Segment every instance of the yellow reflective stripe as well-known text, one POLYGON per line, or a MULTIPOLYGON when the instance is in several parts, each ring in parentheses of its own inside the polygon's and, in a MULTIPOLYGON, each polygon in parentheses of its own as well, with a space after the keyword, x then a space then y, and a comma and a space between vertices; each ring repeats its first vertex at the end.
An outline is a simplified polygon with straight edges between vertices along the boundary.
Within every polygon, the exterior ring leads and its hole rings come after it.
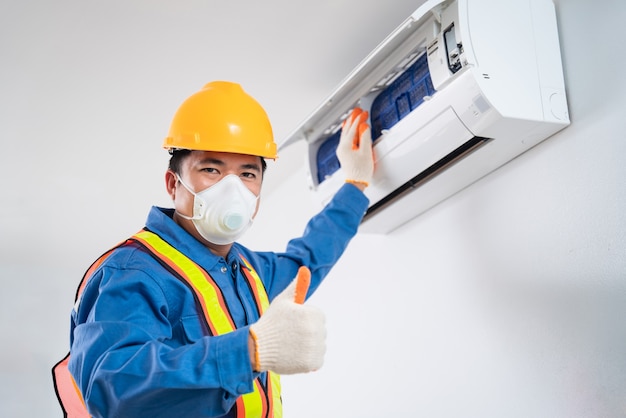
POLYGON ((261 308, 260 315, 266 310, 269 305, 269 301, 268 296, 263 283, 258 274, 252 266, 247 259, 240 255, 242 261, 253 279, 253 280, 250 284, 255 287, 255 294, 258 298, 261 308))
POLYGON ((227 310, 221 291, 210 276, 190 259, 163 240, 157 235, 149 231, 143 230, 133 236, 139 241, 157 253, 161 258, 165 262, 173 269, 183 276, 193 288, 195 294, 199 296, 199 300, 208 323, 215 335, 219 335, 234 331, 235 327, 227 310))
POLYGON ((280 376, 272 372, 268 372, 269 379, 268 386, 268 396, 270 404, 265 406, 265 398, 261 393, 262 389, 258 377, 254 382, 254 391, 244 395, 238 399, 238 417, 254 418, 261 417, 282 418, 283 414, 282 408, 281 391, 280 376))
MULTIPOLYGON (((240 397, 240 400, 243 405, 244 414, 242 415, 247 418, 265 417, 264 405, 264 395, 261 394, 261 389, 259 379, 254 379, 254 389, 252 393, 245 394, 240 397)), ((267 409, 267 404, 265 406, 267 409)))
POLYGON ((282 407, 281 390, 280 375, 273 372, 268 372, 271 388, 271 393, 273 409, 273 418, 282 418, 283 414, 282 407))

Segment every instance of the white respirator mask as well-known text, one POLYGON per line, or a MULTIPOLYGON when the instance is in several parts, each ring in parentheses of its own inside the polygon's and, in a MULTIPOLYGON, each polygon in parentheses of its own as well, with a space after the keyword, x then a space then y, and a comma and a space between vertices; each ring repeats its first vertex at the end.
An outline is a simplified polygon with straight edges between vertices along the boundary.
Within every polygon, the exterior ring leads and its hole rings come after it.
POLYGON ((258 197, 246 187, 237 175, 229 174, 213 185, 203 191, 196 193, 182 181, 181 177, 177 174, 178 181, 194 196, 193 216, 189 217, 178 212, 181 217, 192 221, 198 232, 203 238, 212 243, 220 245, 231 244, 245 233, 252 223, 257 205, 258 197))

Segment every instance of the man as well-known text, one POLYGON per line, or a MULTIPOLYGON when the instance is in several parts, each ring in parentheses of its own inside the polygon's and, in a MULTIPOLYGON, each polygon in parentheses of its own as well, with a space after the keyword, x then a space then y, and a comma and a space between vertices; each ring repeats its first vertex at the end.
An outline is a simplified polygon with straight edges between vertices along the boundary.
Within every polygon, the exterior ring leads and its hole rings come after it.
POLYGON ((214 81, 189 98, 179 107, 163 146, 172 154, 165 177, 166 189, 173 202, 174 209, 152 208, 144 229, 106 253, 92 265, 83 278, 72 315, 70 356, 55 369, 57 393, 68 416, 79 416, 85 408, 92 417, 282 417, 279 374, 302 373, 315 370, 322 366, 325 347, 324 316, 318 309, 302 304, 306 287, 296 297, 296 278, 310 274, 309 294, 317 288, 357 230, 368 203, 363 191, 374 172, 367 113, 358 109, 345 121, 337 154, 349 184, 342 187, 325 209, 310 220, 302 237, 290 241, 284 253, 254 252, 235 242, 250 226, 258 207, 266 158, 276 158, 276 147, 267 114, 257 102, 234 83, 214 81), (63 384, 62 369, 66 364, 71 376, 63 384), (64 398, 73 397, 82 401, 71 406, 64 398))

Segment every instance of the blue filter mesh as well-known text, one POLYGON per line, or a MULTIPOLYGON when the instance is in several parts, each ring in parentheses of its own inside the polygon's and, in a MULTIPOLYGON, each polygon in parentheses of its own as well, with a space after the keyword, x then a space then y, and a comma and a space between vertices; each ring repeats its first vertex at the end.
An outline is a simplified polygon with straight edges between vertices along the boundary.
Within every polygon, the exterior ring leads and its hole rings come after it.
POLYGON ((318 184, 322 183, 326 178, 335 172, 340 169, 340 164, 336 156, 336 150, 339 143, 341 132, 340 130, 325 140, 318 150, 317 157, 317 172, 318 184))
MULTIPOLYGON (((430 76, 426 54, 422 54, 411 66, 388 86, 374 99, 370 113, 372 133, 372 141, 381 136, 383 130, 389 129, 406 116, 423 102, 425 96, 433 95, 435 91, 430 76)), ((341 167, 336 156, 336 150, 341 134, 340 130, 325 140, 317 151, 317 179, 319 185, 341 167)))
POLYGON ((372 139, 375 140, 381 135, 383 130, 389 129, 420 105, 424 101, 424 97, 434 94, 435 91, 430 76, 426 54, 422 54, 411 66, 378 95, 373 102, 371 109, 372 139))

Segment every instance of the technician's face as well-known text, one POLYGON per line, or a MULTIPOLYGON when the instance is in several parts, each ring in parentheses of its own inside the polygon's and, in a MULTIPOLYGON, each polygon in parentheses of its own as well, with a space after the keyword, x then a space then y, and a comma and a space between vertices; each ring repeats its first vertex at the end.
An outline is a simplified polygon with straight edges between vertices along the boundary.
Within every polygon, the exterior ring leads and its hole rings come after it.
MULTIPOLYGON (((215 184, 226 176, 232 174, 237 175, 246 187, 256 196, 260 195, 262 183, 262 162, 261 157, 242 154, 206 151, 193 151, 183 159, 179 175, 186 184, 193 190, 198 193, 215 184)), ((175 173, 168 169, 166 176, 166 184, 168 192, 174 203, 176 212, 189 216, 193 215, 194 196, 178 180, 175 173)), ((202 241, 191 222, 180 218, 176 220, 184 228, 202 241)))

